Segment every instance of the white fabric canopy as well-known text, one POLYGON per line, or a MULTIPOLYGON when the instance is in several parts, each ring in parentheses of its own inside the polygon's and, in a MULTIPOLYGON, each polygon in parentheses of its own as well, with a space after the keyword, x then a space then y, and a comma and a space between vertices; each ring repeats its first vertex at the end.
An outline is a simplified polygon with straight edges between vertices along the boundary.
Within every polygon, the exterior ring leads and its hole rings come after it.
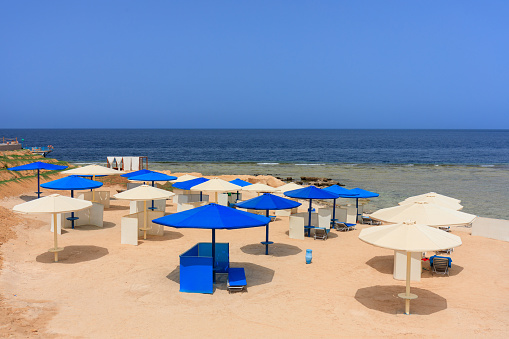
POLYGON ((304 188, 304 186, 299 185, 293 182, 277 187, 277 192, 283 193, 287 191, 295 190, 297 189, 304 188))
POLYGON ((441 226, 464 226, 472 223, 476 216, 474 215, 458 211, 435 204, 423 201, 419 201, 414 203, 387 208, 379 210, 371 214, 370 217, 386 222, 395 223, 400 223, 409 220, 415 221, 419 224, 438 227, 441 226))
POLYGON ((90 176, 111 175, 122 174, 126 172, 116 170, 102 166, 96 165, 88 165, 86 166, 80 167, 60 172, 64 175, 75 175, 90 176))
POLYGON ((242 187, 229 182, 218 178, 214 178, 202 183, 192 187, 191 190, 194 191, 202 191, 223 192, 232 192, 241 191, 242 187))
POLYGON ((48 196, 27 202, 17 205, 13 207, 13 211, 20 213, 39 213, 43 214, 48 213, 64 213, 82 210, 88 208, 92 206, 92 202, 84 200, 72 198, 64 196, 57 194, 53 194, 48 196))
POLYGON ((427 199, 425 198, 437 198, 451 202, 456 203, 461 203, 461 200, 457 199, 433 192, 423 194, 414 196, 405 199, 405 201, 422 201, 427 199))
POLYGON ((147 185, 141 185, 139 186, 114 195, 114 198, 118 199, 127 200, 141 201, 154 200, 167 199, 175 194, 172 192, 154 187, 147 185))
POLYGON ((174 182, 173 183, 186 181, 198 178, 198 177, 191 175, 186 174, 179 177, 173 181, 170 182, 174 182))
POLYGON ((400 202, 399 205, 403 205, 412 204, 420 201, 424 201, 429 203, 433 203, 444 207, 452 209, 457 211, 463 209, 462 205, 449 199, 444 199, 438 196, 430 195, 432 196, 428 196, 424 197, 420 200, 405 200, 400 202))

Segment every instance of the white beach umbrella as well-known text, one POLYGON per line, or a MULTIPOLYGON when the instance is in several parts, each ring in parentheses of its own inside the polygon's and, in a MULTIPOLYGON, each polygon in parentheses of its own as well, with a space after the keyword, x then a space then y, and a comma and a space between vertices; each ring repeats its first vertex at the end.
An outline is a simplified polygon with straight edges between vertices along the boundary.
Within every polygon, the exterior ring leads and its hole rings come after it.
POLYGON ((144 227, 139 229, 144 232, 144 239, 146 239, 146 231, 150 229, 148 228, 147 215, 147 201, 154 200, 167 199, 175 195, 174 193, 166 190, 161 189, 147 185, 142 185, 132 189, 119 193, 113 196, 114 198, 123 200, 142 201, 144 202, 144 227))
POLYGON ((170 182, 174 183, 186 181, 194 179, 197 179, 198 177, 192 175, 186 174, 183 175, 172 181, 170 182))
POLYGON ((214 178, 207 181, 192 187, 191 188, 192 191, 208 191, 215 192, 215 200, 217 203, 217 192, 236 192, 242 190, 242 187, 231 183, 222 179, 214 178))
POLYGON ((244 187, 242 187, 242 191, 257 192, 259 196, 260 193, 272 193, 277 191, 277 188, 264 184, 260 183, 256 183, 256 184, 249 185, 244 187))
POLYGON ((448 201, 454 203, 461 203, 461 200, 457 199, 433 192, 423 194, 414 196, 405 199, 405 201, 422 201, 427 199, 425 198, 439 198, 439 199, 448 201))
POLYGON ((54 234, 54 248, 47 250, 50 252, 54 252, 56 263, 58 260, 58 252, 64 249, 58 247, 57 234, 57 214, 60 213, 74 212, 88 208, 92 206, 92 202, 68 197, 62 196, 58 194, 53 194, 46 197, 41 198, 17 205, 13 207, 13 211, 20 213, 49 214, 53 214, 54 234))
POLYGON ((457 211, 463 209, 462 205, 456 202, 449 199, 444 199, 439 196, 435 195, 429 195, 431 196, 426 196, 424 197, 420 200, 406 200, 399 202, 399 205, 403 205, 412 204, 420 201, 424 201, 429 203, 433 203, 444 207, 452 209, 457 211))
POLYGON ((359 235, 359 239, 372 245, 393 250, 407 252, 406 283, 406 292, 398 294, 399 297, 405 299, 405 313, 409 315, 410 304, 410 300, 418 297, 410 292, 411 253, 415 252, 438 251, 456 247, 462 244, 461 238, 455 235, 430 227, 426 225, 418 224, 414 221, 405 221, 405 222, 392 225, 370 227, 362 230, 359 235))
POLYGON ((418 201, 412 204, 401 205, 393 207, 378 210, 370 215, 371 218, 391 223, 400 223, 407 220, 413 220, 420 224, 437 227, 442 226, 463 226, 471 224, 476 217, 475 215, 470 214, 458 211, 432 203, 430 203, 423 201, 418 201))
POLYGON ((289 183, 276 188, 276 192, 280 193, 284 193, 284 192, 298 189, 303 188, 305 187, 292 182, 289 183))
MULTIPOLYGON (((92 180, 95 180, 95 176, 107 176, 112 175, 123 174, 127 172, 111 169, 113 168, 109 168, 102 166, 93 164, 68 170, 60 172, 64 175, 92 176, 92 180)), ((96 201, 95 200, 95 190, 92 190, 92 202, 96 201)))

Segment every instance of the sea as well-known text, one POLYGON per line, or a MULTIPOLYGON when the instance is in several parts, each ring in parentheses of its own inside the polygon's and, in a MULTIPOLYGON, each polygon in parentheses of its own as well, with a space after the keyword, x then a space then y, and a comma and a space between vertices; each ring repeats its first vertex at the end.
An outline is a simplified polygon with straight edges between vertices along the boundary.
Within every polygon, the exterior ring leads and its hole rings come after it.
POLYGON ((509 130, 407 130, 301 129, 67 129, 0 129, 0 137, 24 139, 25 146, 54 146, 54 151, 47 156, 77 164, 106 164, 107 156, 148 156, 150 169, 170 170, 174 172, 199 172, 205 175, 235 174, 270 175, 297 180, 302 176, 324 177, 336 180, 348 188, 358 187, 380 193, 380 197, 371 199, 366 209, 370 211, 393 206, 407 197, 428 192, 436 192, 462 200, 463 211, 485 217, 509 219, 509 130))

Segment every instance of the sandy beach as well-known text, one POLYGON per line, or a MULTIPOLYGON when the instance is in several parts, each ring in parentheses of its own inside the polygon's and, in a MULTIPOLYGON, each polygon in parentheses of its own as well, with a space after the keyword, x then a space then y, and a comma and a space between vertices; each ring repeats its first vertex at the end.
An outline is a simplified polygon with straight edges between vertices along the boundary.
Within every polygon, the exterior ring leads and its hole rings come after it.
MULTIPOLYGON (((509 326, 509 270, 505 258, 509 251, 509 243, 470 235, 469 229, 457 228, 452 232, 462 238, 463 244, 452 253, 453 264, 450 276, 432 276, 429 271, 423 272, 421 282, 412 282, 412 292, 420 297, 412 303, 411 316, 403 315, 404 302, 396 296, 404 290, 405 282, 394 280, 392 274, 393 252, 365 244, 358 239, 360 229, 346 233, 333 230, 327 241, 309 239, 295 240, 288 237, 288 217, 281 217, 271 224, 270 238, 275 242, 268 256, 263 255, 264 228, 218 231, 217 241, 230 243, 231 267, 245 267, 248 284, 248 292, 228 294, 224 277, 219 277, 213 295, 179 293, 179 255, 196 243, 210 241, 210 232, 205 230, 184 230, 167 228, 163 237, 150 236, 137 246, 120 245, 120 218, 129 213, 128 201, 113 200, 104 215, 104 228, 84 227, 64 231, 58 243, 65 248, 58 263, 53 263, 53 255, 46 250, 52 245, 52 235, 49 231, 49 217, 42 215, 14 215, 11 211, 13 206, 30 199, 32 188, 25 193, 0 200, 3 235, 8 228, 16 235, 1 246, 3 265, 0 277, 0 289, 2 297, 0 337, 83 338, 199 337, 392 337, 396 336, 415 337, 506 337, 509 326), (305 249, 313 249, 313 264, 305 265, 305 249)), ((175 213, 176 207, 168 200, 167 211, 175 213)), ((122 186, 110 186, 112 195, 122 186)))

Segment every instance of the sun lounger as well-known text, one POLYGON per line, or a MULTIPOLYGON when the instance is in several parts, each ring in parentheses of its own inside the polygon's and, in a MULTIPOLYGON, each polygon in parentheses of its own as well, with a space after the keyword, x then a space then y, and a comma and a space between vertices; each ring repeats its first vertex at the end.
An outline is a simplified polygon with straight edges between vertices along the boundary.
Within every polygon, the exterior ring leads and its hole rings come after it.
POLYGON ((228 274, 227 287, 228 292, 230 293, 233 291, 244 291, 247 285, 246 277, 244 268, 229 268, 228 274))
POLYGON ((432 275, 433 273, 442 274, 446 275, 445 274, 449 275, 449 268, 451 267, 452 263, 452 259, 448 257, 436 256, 437 255, 429 257, 430 263, 431 268, 432 266, 432 275))
POLYGON ((352 223, 349 223, 340 222, 336 223, 336 229, 339 231, 346 231, 355 230, 356 228, 356 224, 352 223))
POLYGON ((314 231, 314 238, 315 240, 318 239, 326 240, 328 237, 328 236, 327 232, 325 228, 315 228, 314 231))
POLYGON ((363 216, 361 217, 361 221, 363 224, 376 225, 381 225, 381 222, 374 220, 371 218, 367 216, 363 216))

